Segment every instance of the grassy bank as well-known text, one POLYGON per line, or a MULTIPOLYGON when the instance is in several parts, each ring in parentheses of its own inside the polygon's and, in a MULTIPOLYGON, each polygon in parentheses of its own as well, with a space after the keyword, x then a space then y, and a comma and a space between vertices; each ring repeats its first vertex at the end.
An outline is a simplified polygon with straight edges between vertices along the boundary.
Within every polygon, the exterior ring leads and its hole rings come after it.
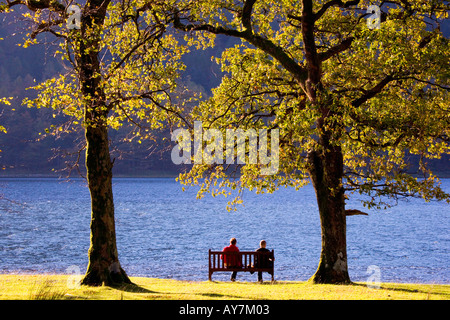
POLYGON ((0 275, 0 300, 61 299, 113 300, 120 299, 135 300, 146 299, 155 300, 159 299, 168 300, 176 299, 185 300, 210 299, 263 299, 280 300, 296 299, 335 300, 339 299, 354 300, 384 300, 388 299, 403 300, 433 300, 450 299, 450 285, 382 283, 379 289, 368 288, 364 283, 357 283, 346 286, 324 285, 314 285, 307 282, 297 282, 283 281, 259 283, 243 282, 197 282, 135 277, 131 278, 135 285, 124 286, 119 288, 74 286, 68 275, 0 275))

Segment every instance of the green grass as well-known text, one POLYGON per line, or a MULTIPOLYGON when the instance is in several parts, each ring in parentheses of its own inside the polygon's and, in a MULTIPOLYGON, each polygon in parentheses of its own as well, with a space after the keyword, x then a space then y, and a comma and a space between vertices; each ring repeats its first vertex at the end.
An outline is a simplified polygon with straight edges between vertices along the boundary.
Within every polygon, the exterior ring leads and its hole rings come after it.
POLYGON ((105 286, 95 287, 82 286, 74 287, 71 283, 68 275, 0 275, 0 300, 69 299, 86 300, 156 300, 160 299, 167 300, 227 299, 288 300, 292 299, 337 300, 341 299, 350 300, 450 300, 450 285, 430 284, 416 284, 382 283, 380 289, 372 289, 367 287, 365 283, 355 283, 351 285, 316 285, 306 282, 277 281, 273 283, 235 282, 184 281, 165 279, 134 277, 130 278, 134 284, 115 288, 105 286))

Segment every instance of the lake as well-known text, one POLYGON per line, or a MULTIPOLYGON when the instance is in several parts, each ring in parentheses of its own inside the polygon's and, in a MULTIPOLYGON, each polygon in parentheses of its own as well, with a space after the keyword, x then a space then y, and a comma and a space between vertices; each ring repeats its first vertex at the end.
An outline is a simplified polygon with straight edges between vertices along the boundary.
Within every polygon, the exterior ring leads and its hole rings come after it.
MULTIPOLYGON (((267 240, 267 248, 275 250, 275 280, 308 280, 315 271, 320 257, 320 222, 313 187, 309 185, 297 191, 283 188, 273 194, 257 195, 250 192, 244 192, 244 206, 239 206, 237 212, 227 212, 226 205, 228 198, 207 196, 200 200, 195 199, 196 192, 193 188, 183 192, 179 183, 170 178, 115 178, 113 187, 116 210, 116 229, 120 262, 128 275, 203 281, 208 279, 208 249, 220 250, 227 245, 231 237, 237 237, 237 246, 242 250, 256 250, 261 239, 267 240)), ((75 179, 68 181, 49 178, 1 178, 0 191, 4 199, 0 201, 0 273, 66 273, 75 266, 84 274, 88 261, 90 210, 89 192, 85 180, 75 179)), ((349 273, 353 281, 366 281, 371 274, 369 266, 378 266, 382 282, 436 283, 449 284, 450 205, 440 202, 425 202, 419 199, 411 199, 386 210, 365 210, 369 216, 347 216, 347 240, 349 273)), ((256 281, 257 274, 239 273, 237 280, 256 281)), ((230 273, 213 274, 213 280, 229 280, 230 273)), ((348 207, 363 210, 362 204, 351 200, 348 207)), ((443 179, 444 190, 450 191, 450 179, 443 179)))

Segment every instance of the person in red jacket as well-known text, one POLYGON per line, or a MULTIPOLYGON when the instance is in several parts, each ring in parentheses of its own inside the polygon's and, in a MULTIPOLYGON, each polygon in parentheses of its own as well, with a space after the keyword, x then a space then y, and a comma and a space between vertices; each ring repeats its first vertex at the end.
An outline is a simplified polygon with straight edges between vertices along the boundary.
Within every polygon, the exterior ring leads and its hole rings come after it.
MULTIPOLYGON (((227 268, 241 268, 242 266, 241 257, 238 253, 233 255, 222 255, 221 257, 224 261, 224 266, 227 268)), ((239 252, 239 248, 236 245, 237 241, 235 238, 231 238, 230 241, 230 245, 224 248, 223 247, 223 252, 239 252)), ((237 275, 237 271, 233 271, 231 277, 230 281, 235 281, 237 275)))

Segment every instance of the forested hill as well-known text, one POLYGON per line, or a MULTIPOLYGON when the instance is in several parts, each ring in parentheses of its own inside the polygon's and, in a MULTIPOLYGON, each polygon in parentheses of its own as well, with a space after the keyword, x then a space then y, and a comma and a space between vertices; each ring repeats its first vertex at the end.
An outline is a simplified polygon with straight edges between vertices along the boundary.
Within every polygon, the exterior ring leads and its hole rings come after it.
MULTIPOLYGON (((82 131, 78 136, 69 135, 58 138, 50 137, 43 138, 42 134, 54 121, 51 110, 43 109, 27 108, 20 103, 26 97, 32 97, 34 91, 25 89, 58 73, 62 68, 61 62, 53 57, 54 46, 50 45, 54 39, 50 34, 46 40, 47 44, 22 48, 16 44, 21 43, 26 26, 16 20, 0 13, 0 38, 5 39, 0 42, 0 97, 15 97, 11 106, 0 105, 0 124, 7 128, 8 134, 0 133, 0 176, 52 176, 67 175, 60 170, 74 162, 83 143, 82 131)), ((116 176, 175 176, 183 167, 173 165, 170 158, 170 136, 168 132, 155 132, 157 142, 149 141, 140 144, 124 143, 120 142, 126 131, 111 132, 112 144, 112 156, 116 158, 114 168, 116 176)), ((218 37, 214 49, 195 51, 184 58, 187 68, 183 76, 194 88, 208 94, 212 88, 220 83, 220 68, 211 60, 211 56, 220 56, 223 49, 236 43, 234 38, 218 37)), ((450 157, 432 162, 432 167, 450 177, 450 157)), ((443 33, 450 37, 450 23, 446 23, 443 33)), ((80 167, 83 167, 83 152, 81 152, 80 167)), ((71 174, 77 175, 76 167, 71 174)))

